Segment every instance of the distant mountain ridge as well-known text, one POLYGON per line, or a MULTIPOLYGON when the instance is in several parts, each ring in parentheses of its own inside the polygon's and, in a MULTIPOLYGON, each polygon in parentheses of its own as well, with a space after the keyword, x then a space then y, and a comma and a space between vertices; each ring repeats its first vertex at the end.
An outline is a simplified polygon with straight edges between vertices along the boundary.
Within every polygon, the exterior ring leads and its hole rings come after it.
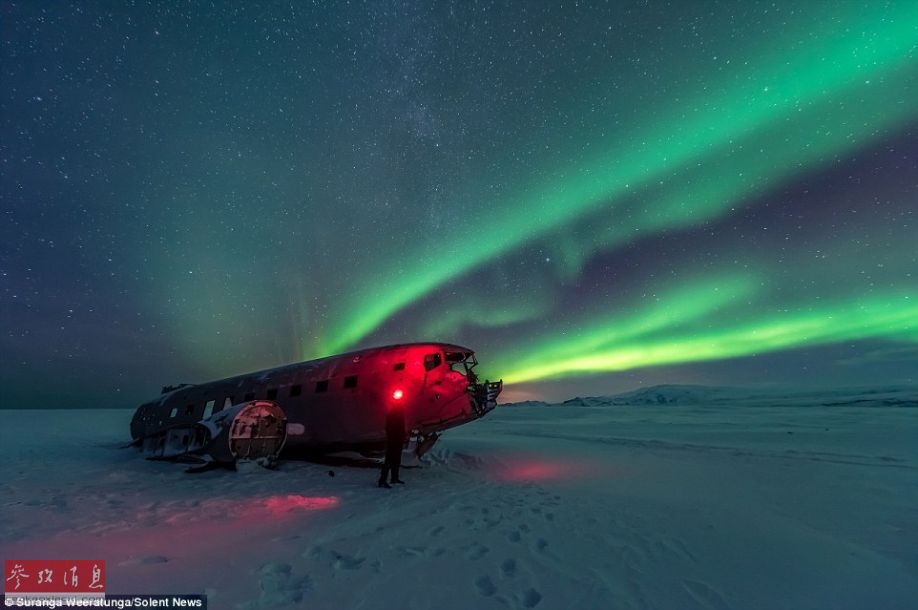
MULTIPOLYGON (((609 396, 577 397, 557 404, 561 406, 605 407, 612 406, 670 405, 675 406, 709 405, 728 406, 840 406, 887 407, 918 407, 918 386, 861 387, 824 389, 754 388, 718 386, 663 384, 609 396)), ((527 401, 522 403, 508 403, 514 406, 548 406, 549 402, 527 401)))

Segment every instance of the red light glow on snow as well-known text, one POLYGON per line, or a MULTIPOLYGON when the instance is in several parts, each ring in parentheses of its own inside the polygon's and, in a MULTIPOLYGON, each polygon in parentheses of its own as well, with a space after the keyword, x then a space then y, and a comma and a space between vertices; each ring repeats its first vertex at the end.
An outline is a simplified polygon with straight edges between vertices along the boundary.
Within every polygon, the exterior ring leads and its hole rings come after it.
POLYGON ((558 463, 546 461, 530 461, 512 465, 504 471, 504 478, 511 480, 527 481, 559 478, 566 470, 564 466, 558 463))
MULTIPOLYGON (((271 540, 311 526, 312 516, 322 511, 340 507, 342 503, 338 496, 308 496, 292 494, 208 497, 188 495, 180 499, 166 495, 162 497, 148 495, 131 504, 103 510, 109 514, 78 513, 85 520, 81 529, 68 532, 61 524, 74 517, 76 512, 62 511, 51 514, 62 533, 51 536, 40 532, 5 546, 3 550, 6 557, 27 557, 37 553, 50 559, 93 556, 105 558, 108 567, 118 575, 119 583, 130 582, 140 590, 153 590, 162 585, 163 574, 168 574, 172 586, 188 590, 201 585, 196 571, 183 569, 188 565, 203 565, 214 562, 215 558, 230 557, 244 549, 257 553, 271 540)), ((226 587, 232 584, 234 573, 229 569, 215 581, 226 587)), ((110 577, 107 586, 109 592, 122 593, 113 589, 110 577)))
POLYGON ((334 496, 324 496, 277 495, 271 496, 264 500, 264 505, 270 512, 278 514, 288 513, 297 509, 308 510, 323 510, 337 507, 340 503, 338 497, 334 496))
POLYGON ((502 480, 510 482, 528 482, 532 481, 573 480, 597 473, 599 469, 594 462, 569 458, 548 458, 541 456, 526 456, 501 459, 502 463, 496 474, 502 480))
POLYGON ((392 396, 394 400, 400 400, 404 397, 404 393, 402 389, 397 389, 393 392, 392 396))

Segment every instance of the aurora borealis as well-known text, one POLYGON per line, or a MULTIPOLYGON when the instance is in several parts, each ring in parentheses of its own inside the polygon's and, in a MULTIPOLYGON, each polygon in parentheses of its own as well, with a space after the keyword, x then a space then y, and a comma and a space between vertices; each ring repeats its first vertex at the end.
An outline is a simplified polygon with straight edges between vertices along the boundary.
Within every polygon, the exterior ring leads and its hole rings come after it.
POLYGON ((227 4, 143 3, 102 6, 33 2, 2 5, 1 189, 3 202, 0 311, 5 328, 0 349, 6 407, 57 404, 133 406, 168 382, 199 381, 372 345, 421 340, 449 341, 475 348, 486 376, 505 378, 508 399, 613 392, 659 382, 867 384, 914 383, 918 369, 918 137, 918 6, 913 2, 779 3, 429 3, 227 4))

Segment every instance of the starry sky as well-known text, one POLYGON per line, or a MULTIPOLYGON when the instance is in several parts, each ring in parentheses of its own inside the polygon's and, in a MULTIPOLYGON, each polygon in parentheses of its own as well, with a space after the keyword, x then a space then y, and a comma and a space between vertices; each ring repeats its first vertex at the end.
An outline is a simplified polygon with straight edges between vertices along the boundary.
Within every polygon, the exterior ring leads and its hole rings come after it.
POLYGON ((609 394, 655 383, 877 385, 918 383, 918 3, 903 2, 406 2, 4 2, 0 7, 0 365, 3 407, 134 407, 168 383, 197 382, 375 345, 412 341, 453 341, 477 350, 482 376, 506 380, 505 400, 609 394))

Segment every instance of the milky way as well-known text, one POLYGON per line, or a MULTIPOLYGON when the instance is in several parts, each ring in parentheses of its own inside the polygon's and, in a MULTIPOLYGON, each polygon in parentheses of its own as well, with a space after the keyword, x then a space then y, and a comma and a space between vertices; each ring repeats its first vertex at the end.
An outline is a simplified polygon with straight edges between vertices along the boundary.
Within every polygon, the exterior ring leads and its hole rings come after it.
POLYGON ((372 345, 419 340, 451 341, 476 349, 485 375, 508 381, 507 396, 560 398, 576 392, 614 392, 653 382, 912 383, 918 366, 918 296, 915 213, 918 202, 918 6, 914 2, 814 3, 527 5, 374 2, 365 4, 204 6, 164 3, 99 8, 57 3, 6 3, 2 9, 2 248, 3 382, 15 385, 9 403, 133 404, 166 383, 203 380, 372 345))

